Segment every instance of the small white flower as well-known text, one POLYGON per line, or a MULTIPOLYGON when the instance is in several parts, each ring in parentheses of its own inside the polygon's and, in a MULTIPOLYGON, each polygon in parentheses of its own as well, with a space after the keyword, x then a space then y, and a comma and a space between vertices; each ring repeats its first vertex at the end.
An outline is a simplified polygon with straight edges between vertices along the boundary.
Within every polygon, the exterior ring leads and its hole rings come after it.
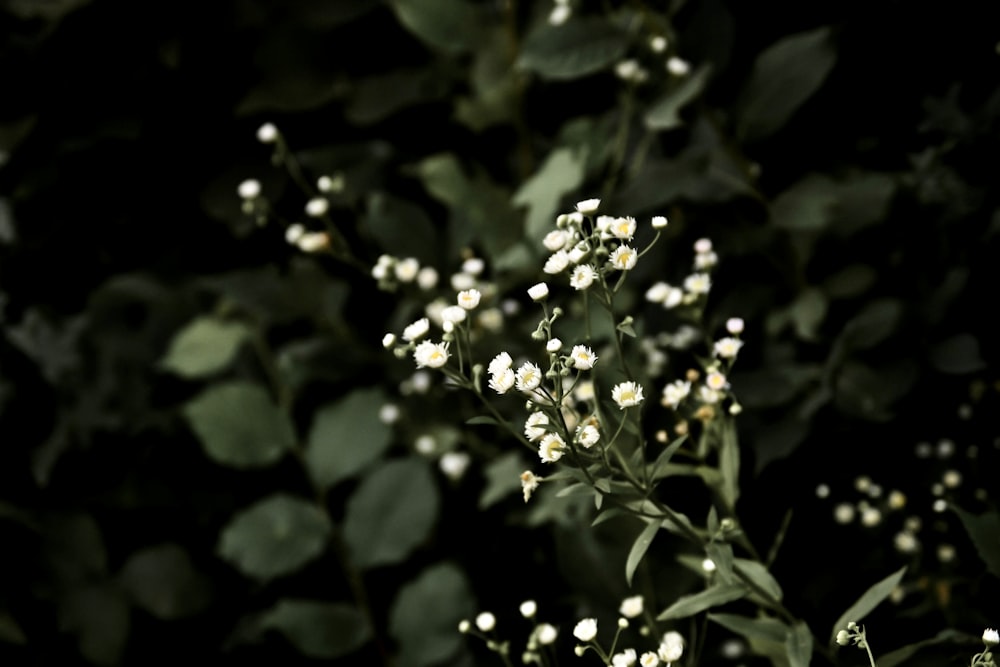
POLYGON ((642 386, 632 380, 616 384, 612 391, 612 398, 620 409, 639 405, 644 399, 642 386))
POLYGON ((645 652, 639 659, 640 667, 657 667, 659 660, 658 656, 652 652, 645 652))
POLYGON ((531 392, 539 387, 543 378, 543 374, 539 366, 531 362, 526 362, 516 371, 516 388, 520 391, 527 392, 531 392))
MULTIPOLYGON (((299 240, 306 231, 304 225, 297 223, 290 224, 285 232, 285 238, 286 242, 293 245, 297 244, 299 240)), ((372 275, 375 279, 379 280, 383 278, 387 275, 386 265, 382 264, 376 264, 372 271, 372 275)))
POLYGON ((477 276, 481 274, 485 268, 485 263, 482 258, 472 257, 465 260, 462 265, 462 272, 473 276, 477 276))
POLYGON ((514 371, 508 368, 493 374, 489 381, 488 386, 499 394, 504 394, 514 387, 516 379, 514 371))
POLYGON ((437 285, 439 278, 438 272, 432 267, 424 267, 417 273, 416 280, 417 284, 421 289, 426 291, 433 289, 437 285))
POLYGON ((579 242, 569 251, 568 255, 570 262, 574 265, 580 264, 589 254, 591 250, 590 246, 585 242, 579 242))
POLYGON ((553 275, 560 273, 566 269, 570 264, 569 254, 564 250, 559 250, 551 255, 547 260, 543 268, 543 271, 548 274, 553 275))
POLYGON ((602 215, 596 218, 595 223, 596 230, 600 233, 602 238, 611 238, 610 228, 615 220, 614 216, 602 215))
POLYGON ((548 416, 544 412, 538 411, 534 411, 526 420, 524 428, 524 434, 529 441, 534 442, 542 438, 546 433, 544 426, 550 423, 548 416))
POLYGON ((296 242, 297 247, 304 252, 310 253, 319 251, 329 246, 330 238, 326 232, 304 232, 296 242))
POLYGON ((711 252, 713 248, 711 240, 707 238, 701 238, 696 241, 694 245, 694 249, 697 254, 701 254, 711 252))
POLYGON ((674 662, 680 659, 683 655, 684 641, 682 636, 676 631, 665 632, 658 650, 658 657, 665 662, 674 662))
POLYGON ((576 386, 573 392, 574 398, 579 401, 588 401, 592 400, 596 397, 596 393, 593 381, 580 381, 576 386))
POLYGON ((382 339, 382 344, 385 349, 389 349, 395 344, 396 340, 396 336, 391 333, 386 333, 382 339))
POLYGON ((459 272, 451 275, 450 282, 451 286, 456 292, 471 289, 476 285, 476 277, 470 274, 463 272, 459 272))
POLYGON ((843 646, 847 646, 851 641, 851 637, 850 633, 846 630, 842 629, 837 633, 836 638, 836 644, 843 646))
POLYGON ((702 271, 714 267, 718 262, 718 258, 715 252, 710 252, 706 253, 698 253, 695 257, 694 265, 697 270, 702 271))
POLYGON ((740 318, 734 318, 729 318, 726 323, 726 328, 729 333, 733 335, 738 335, 744 331, 744 320, 740 318))
POLYGON ((731 359, 736 357, 744 342, 739 339, 731 337, 724 337, 714 343, 714 351, 717 357, 731 359))
POLYGON ((477 321, 480 327, 492 332, 498 332, 502 329, 504 320, 503 313, 499 308, 494 307, 483 310, 477 315, 477 321))
POLYGON ((713 371, 706 376, 706 385, 711 389, 715 391, 721 391, 729 386, 725 375, 717 371, 713 371))
POLYGON ((662 304, 665 309, 670 309, 675 307, 683 301, 684 293, 680 288, 670 287, 669 291, 662 304))
POLYGON ((475 620, 476 625, 482 632, 490 632, 495 628, 496 622, 495 616, 491 613, 487 612, 483 612, 478 615, 475 620))
POLYGON ((569 234, 563 230, 555 230, 548 233, 543 240, 543 245, 551 252, 555 252, 563 249, 569 239, 569 234))
POLYGON ((597 277, 597 270, 591 265, 581 265, 576 267, 571 274, 570 285, 577 290, 585 290, 590 287, 597 277))
POLYGON ((405 327, 402 336, 404 340, 412 342, 418 340, 429 332, 429 319, 425 317, 416 321, 405 327))
POLYGON ((650 39, 650 46, 651 50, 657 53, 661 53, 665 51, 669 44, 665 36, 657 35, 650 39))
POLYGON ((450 322, 454 324, 460 323, 466 319, 466 310, 458 305, 445 307, 441 312, 441 318, 443 322, 450 322))
POLYGON ((533 600, 526 600, 520 604, 519 611, 522 616, 527 619, 533 618, 537 612, 537 603, 533 600))
POLYGON ((415 280, 420 268, 419 261, 415 258, 410 257, 401 260, 395 264, 394 270, 397 279, 404 283, 409 283, 415 280))
POLYGON ((572 349, 570 355, 571 362, 574 368, 578 370, 589 370, 593 368, 598 358, 589 347, 582 345, 575 345, 572 349))
POLYGON ((459 622, 458 628, 459 632, 463 634, 468 633, 471 628, 471 624, 466 618, 459 622))
POLYGON ((597 634, 597 621, 593 618, 587 618, 578 622, 574 628, 573 635, 579 640, 583 642, 588 642, 593 640, 597 634))
POLYGON ((488 371, 491 375, 495 375, 507 369, 511 368, 513 362, 510 354, 505 351, 496 355, 490 363, 488 367, 488 371))
POLYGON ((635 233, 637 224, 632 216, 616 218, 610 227, 610 231, 615 238, 626 240, 631 240, 635 233))
POLYGON ((316 218, 321 217, 327 213, 329 209, 329 203, 327 199, 322 197, 314 197, 307 202, 305 209, 305 211, 308 216, 316 218))
POLYGON ((556 4, 553 8, 549 15, 548 20, 549 24, 555 26, 559 26, 565 23, 572 14, 572 10, 569 5, 561 4, 556 4))
POLYGON ((322 175, 317 180, 317 189, 321 192, 325 193, 338 192, 343 188, 343 177, 338 175, 336 179, 326 175, 322 175))
POLYGON ((433 368, 439 368, 445 365, 449 359, 448 343, 434 343, 430 341, 423 341, 416 345, 414 352, 414 358, 418 368, 428 367, 433 368))
POLYGON ((643 612, 643 599, 642 595, 638 595, 626 598, 622 602, 619 609, 620 614, 627 618, 638 618, 643 612))
POLYGON ((548 340, 546 344, 546 351, 550 353, 555 353, 559 351, 562 347, 562 341, 557 338, 553 338, 548 340))
POLYGON ((261 192, 261 185, 259 181, 255 179, 248 179, 243 181, 239 184, 237 189, 240 197, 245 200, 249 200, 257 198, 261 192))
POLYGON ((988 628, 983 631, 982 640, 987 647, 997 646, 1000 642, 1000 634, 997 629, 988 628))
POLYGON ((528 502, 532 494, 538 487, 542 480, 530 471, 527 470, 521 473, 520 477, 524 501, 528 502))
POLYGON ((690 64, 686 61, 674 55, 673 57, 669 58, 666 65, 668 71, 675 76, 684 76, 690 72, 690 64))
POLYGON ((539 643, 543 645, 549 645, 555 642, 559 631, 552 625, 548 623, 542 623, 536 629, 536 636, 539 643))
POLYGON ((381 423, 388 425, 391 425, 397 422, 401 416, 401 411, 399 407, 392 403, 386 403, 380 407, 378 416, 381 423))
POLYGON ((662 403, 666 406, 675 409, 679 406, 680 402, 689 395, 691 387, 691 383, 683 380, 677 380, 664 387, 662 403))
POLYGON ((612 656, 612 667, 631 667, 635 664, 637 657, 635 649, 629 648, 622 652, 612 656))
POLYGON ((654 229, 662 229, 668 226, 668 219, 664 216, 654 216, 651 221, 651 224, 654 229))
POLYGON ((615 73, 620 78, 627 81, 635 77, 639 69, 639 63, 634 59, 627 59, 617 63, 615 67, 615 73))
POLYGON ((626 245, 621 245, 613 251, 609 259, 609 264, 613 269, 625 271, 633 269, 637 263, 638 255, 636 250, 626 245))
POLYGON ((652 303, 663 303, 670 293, 671 287, 667 282, 660 281, 650 286, 645 293, 645 299, 652 303))
POLYGON ((475 289, 466 290, 460 291, 457 296, 457 302, 459 306, 466 310, 471 310, 477 307, 481 300, 482 295, 480 291, 475 289))
POLYGON ((581 201, 576 204, 576 211, 584 215, 589 215, 594 213, 599 209, 601 199, 594 198, 581 201))
POLYGON ((689 292, 693 294, 707 294, 711 287, 711 281, 709 275, 704 273, 696 273, 688 276, 684 282, 684 288, 689 292))
POLYGON ((719 402, 722 398, 722 394, 719 392, 707 386, 701 386, 698 390, 698 397, 701 402, 707 404, 714 404, 719 402))
POLYGON ((532 300, 537 302, 545 299, 549 293, 548 287, 546 283, 542 282, 536 284, 527 290, 528 295, 532 300))
POLYGON ((589 449, 599 441, 600 435, 598 428, 592 424, 588 424, 577 427, 576 434, 576 441, 582 446, 589 449))
POLYGON ((462 452, 448 452, 443 455, 439 461, 439 466, 441 470, 449 479, 456 480, 461 479, 471 462, 469 454, 462 452))
POLYGON ((259 142, 267 144, 274 143, 278 137, 278 131, 275 125, 271 123, 262 124, 257 131, 257 138, 259 142))
POLYGON ((553 463, 562 458, 566 446, 564 440, 557 433, 548 433, 542 439, 539 446, 539 456, 542 461, 548 463, 553 463))

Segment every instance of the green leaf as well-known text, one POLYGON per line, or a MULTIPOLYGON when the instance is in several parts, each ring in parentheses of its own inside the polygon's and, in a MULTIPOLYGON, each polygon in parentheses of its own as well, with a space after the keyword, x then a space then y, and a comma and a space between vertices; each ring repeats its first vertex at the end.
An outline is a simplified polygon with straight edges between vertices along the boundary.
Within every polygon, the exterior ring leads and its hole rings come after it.
POLYGON ((564 148, 556 148, 549 155, 533 176, 524 183, 514 195, 512 201, 514 205, 529 207, 525 227, 525 234, 528 239, 540 242, 547 232, 553 230, 553 222, 563 196, 579 187, 583 183, 586 158, 585 152, 564 148))
POLYGON ((740 450, 734 422, 730 420, 724 421, 719 453, 719 471, 722 477, 721 489, 724 501, 731 510, 735 509, 739 494, 740 450))
POLYGON ((795 624, 789 633, 785 643, 786 651, 789 661, 790 667, 808 667, 810 662, 813 646, 813 637, 811 631, 805 623, 800 621, 795 624))
POLYGON ((361 612, 352 606, 345 604, 333 604, 309 600, 283 599, 260 618, 260 628, 278 630, 304 655, 312 658, 333 659, 350 653, 367 643, 372 636, 372 631, 361 612))
POLYGON ((399 645, 398 662, 399 667, 424 667, 440 663, 454 654, 462 645, 463 637, 457 630, 459 622, 470 617, 476 611, 469 585, 462 571, 452 564, 445 563, 432 566, 424 571, 418 578, 404 586, 396 597, 389 614, 389 633, 399 645))
POLYGON ((968 637, 962 633, 952 629, 946 629, 941 631, 934 637, 910 644, 878 657, 878 667, 896 667, 908 662, 912 656, 925 647, 945 643, 955 643, 964 642, 968 637))
POLYGON ((644 117, 646 127, 651 130, 658 131, 670 130, 682 126, 683 123, 679 115, 680 110, 700 95, 704 88, 711 72, 711 66, 702 66, 673 89, 651 104, 644 117))
POLYGON ((234 381, 211 386, 184 406, 183 414, 211 459, 219 463, 238 468, 261 467, 274 463, 296 443, 296 437, 293 425, 287 416, 275 404, 262 386, 251 382, 234 381))
POLYGON ((717 606, 745 597, 748 592, 747 588, 741 584, 717 584, 698 593, 681 597, 665 610, 658 615, 657 620, 664 620, 685 618, 717 606))
POLYGON ((894 589, 898 586, 907 569, 905 566, 872 586, 835 622, 830 635, 830 641, 834 642, 838 632, 846 627, 849 622, 857 622, 861 620, 891 594, 894 589))
POLYGON ((294 572, 319 555, 325 548, 330 532, 328 520, 316 506, 299 498, 281 494, 275 494, 256 503, 233 518, 222 531, 218 547, 218 554, 246 575, 259 580, 268 580, 294 572))
POLYGON ((471 50, 478 42, 480 19, 473 5, 462 0, 391 0, 390 3, 400 23, 427 45, 446 53, 457 54, 471 50))
POLYGON ((631 548, 627 558, 625 572, 627 584, 631 587, 634 573, 649 547, 661 526, 659 521, 650 521, 643 529, 636 538, 631 548))
POLYGON ((613 24, 603 18, 595 17, 574 18, 559 26, 553 26, 546 23, 542 28, 529 34, 523 43, 518 66, 550 79, 571 79, 589 75, 606 68, 624 55, 628 45, 627 36, 613 24))
POLYGON ((826 297, 822 291, 814 287, 807 287, 799 295, 795 302, 791 305, 789 313, 799 339, 806 341, 815 341, 818 336, 818 331, 827 313, 828 303, 826 297))
POLYGON ((776 227, 796 231, 823 231, 833 218, 834 211, 839 199, 839 188, 829 177, 819 174, 809 174, 776 197, 771 206, 771 217, 776 227))
POLYGON ((502 424, 494 418, 489 416, 484 415, 480 415, 469 419, 464 422, 468 425, 495 425, 499 426, 502 424))
POLYGON ((1000 578, 1000 515, 995 510, 977 516, 967 512, 956 506, 952 506, 953 511, 958 515, 980 557, 985 563, 989 571, 996 577, 1000 578))
POLYGON ((436 520, 439 504, 438 489, 426 462, 418 458, 409 458, 387 462, 375 469, 365 477, 347 503, 343 533, 355 565, 363 569, 400 562, 427 539, 436 520))
POLYGON ((185 617, 203 610, 211 601, 211 581, 195 570, 186 551, 177 544, 167 543, 135 552, 124 565, 118 579, 135 604, 159 619, 168 620, 185 617))
POLYGON ((667 476, 670 474, 676 474, 676 471, 668 465, 672 457, 677 451, 687 440, 687 435, 676 438, 657 456, 654 462, 647 467, 647 473, 650 479, 659 479, 667 476))
POLYGON ((818 90, 835 64, 836 53, 831 42, 831 29, 826 26, 811 31, 794 34, 775 43, 758 56, 747 84, 743 91, 738 106, 737 133, 744 141, 753 141, 767 137, 782 127, 802 104, 818 90))
POLYGON ((164 369, 186 378, 199 378, 211 375, 226 368, 234 359, 241 345, 250 335, 250 331, 241 323, 222 320, 207 316, 195 319, 174 336, 166 354, 159 363, 164 369))
POLYGON ((354 391, 336 402, 324 406, 316 412, 307 440, 305 459, 311 476, 320 486, 327 488, 359 473, 382 456, 392 442, 392 431, 379 417, 379 410, 387 400, 383 391, 378 388, 367 388, 354 391))
POLYGON ((378 243, 383 252, 398 257, 415 257, 426 263, 430 258, 426 256, 429 244, 433 244, 437 236, 435 226, 422 207, 382 191, 372 191, 367 195, 366 204, 365 228, 378 243))
MULTIPOLYGON (((733 548, 730 544, 717 542, 713 541, 706 545, 706 554, 715 565, 718 578, 723 584, 733 584, 737 583, 733 570, 734 560, 733 548)), ((715 532, 710 526, 709 531, 715 532)))
POLYGON ((823 288, 828 297, 832 299, 846 299, 856 297, 866 292, 877 280, 878 274, 872 267, 862 264, 852 264, 827 278, 823 284, 823 288))
POLYGON ((486 488, 481 493, 478 503, 479 510, 485 510, 521 488, 520 475, 525 468, 523 460, 518 452, 508 452, 489 463, 484 470, 484 474, 487 480, 486 488))
POLYGON ((750 618, 733 614, 708 614, 708 619, 719 624, 733 632, 742 636, 748 640, 752 640, 783 643, 788 635, 789 629, 786 624, 777 619, 768 617, 750 618))

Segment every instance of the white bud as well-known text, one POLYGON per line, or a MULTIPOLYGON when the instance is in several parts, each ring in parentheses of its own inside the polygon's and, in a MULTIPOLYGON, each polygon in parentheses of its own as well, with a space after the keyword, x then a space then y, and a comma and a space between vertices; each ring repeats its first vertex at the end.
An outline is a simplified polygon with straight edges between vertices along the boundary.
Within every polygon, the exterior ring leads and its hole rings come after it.
POLYGON ((654 216, 651 222, 653 229, 661 229, 665 228, 668 224, 668 219, 664 216, 654 216))
POLYGON ((534 301, 538 302, 547 298, 549 291, 547 284, 543 282, 536 284, 527 290, 528 294, 532 299, 534 301))
POLYGON ((324 197, 316 197, 309 200, 306 205, 305 210, 306 214, 315 218, 321 217, 326 214, 329 209, 329 203, 324 197))
POLYGON ((495 627, 496 621, 495 616, 489 612, 483 612, 478 615, 475 620, 476 625, 481 631, 486 632, 492 631, 495 627))
POLYGON ((238 187, 238 193, 241 198, 245 200, 249 200, 257 198, 261 192, 261 185, 259 181, 255 179, 248 179, 241 182, 238 187))
POLYGON ((278 131, 275 125, 271 123, 262 124, 257 131, 257 139, 262 143, 269 144, 277 141, 278 135, 278 131))

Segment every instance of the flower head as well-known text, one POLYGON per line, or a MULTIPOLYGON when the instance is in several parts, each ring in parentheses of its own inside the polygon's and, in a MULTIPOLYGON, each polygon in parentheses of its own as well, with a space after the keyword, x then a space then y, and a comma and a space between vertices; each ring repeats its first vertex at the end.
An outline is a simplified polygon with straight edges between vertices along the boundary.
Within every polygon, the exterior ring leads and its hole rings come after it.
POLYGON ((521 473, 520 477, 524 501, 528 502, 532 494, 538 487, 542 480, 531 472, 527 470, 521 473))
POLYGON ((516 382, 515 372, 511 368, 506 368, 492 374, 488 384, 489 387, 500 394, 504 394, 514 387, 516 382))
POLYGON ((275 125, 271 123, 264 123, 257 131, 257 138, 259 142, 267 144, 276 142, 278 137, 278 131, 275 125))
POLYGON ((654 216, 651 221, 651 226, 655 229, 659 230, 665 228, 668 224, 668 219, 664 216, 654 216))
POLYGON ((536 284, 527 290, 529 296, 532 300, 537 302, 545 299, 549 293, 548 287, 546 283, 542 282, 536 284))
POLYGON ((259 181, 255 179, 248 179, 241 182, 238 186, 238 193, 241 198, 245 200, 249 200, 257 198, 261 192, 261 185, 259 181))
POLYGON ((624 240, 631 240, 635 233, 637 224, 633 217, 628 216, 616 218, 610 227, 611 234, 616 238, 624 240))
POLYGON ((488 367, 488 371, 491 375, 495 375, 507 369, 511 368, 513 362, 510 354, 505 351, 496 355, 490 363, 488 367))
POLYGON ((539 366, 531 362, 526 362, 516 371, 516 386, 519 391, 529 392, 535 390, 540 386, 543 376, 542 372, 539 366))
POLYGON ((555 642, 559 631, 552 625, 548 623, 543 623, 536 627, 536 636, 539 643, 543 645, 549 645, 555 642))
POLYGON ((691 387, 691 382, 681 380, 677 380, 672 383, 665 386, 663 390, 663 395, 662 402, 665 406, 676 409, 682 400, 689 395, 691 387))
POLYGON ((576 204, 576 210, 583 215, 587 215, 595 213, 599 208, 601 200, 596 198, 581 201, 576 204))
POLYGON ((471 310, 475 308, 479 305, 482 295, 480 291, 473 288, 474 289, 463 290, 458 293, 457 302, 460 307, 466 310, 471 310))
POLYGON ((632 380, 616 384, 612 391, 612 397, 620 409, 639 405, 644 399, 642 386, 632 380))
POLYGON ((683 654, 684 642, 683 638, 677 631, 670 631, 664 634, 658 649, 658 657, 665 662, 674 662, 680 659, 683 654))
POLYGON ((550 424, 549 417, 543 412, 539 411, 535 411, 526 419, 524 430, 524 434, 529 441, 533 442, 542 438, 546 433, 544 426, 550 424))
POLYGON ((496 620, 495 616, 489 612, 483 612, 478 615, 475 620, 476 625, 481 631, 486 632, 492 631, 495 628, 496 620))
POLYGON ((413 355, 418 368, 428 367, 435 368, 439 368, 445 365, 449 357, 448 347, 448 343, 434 343, 430 341, 423 341, 416 345, 413 355))
POLYGON ((548 463, 553 463, 562 458, 566 445, 562 437, 555 433, 548 433, 542 439, 539 446, 539 456, 542 461, 548 463))
POLYGON ((627 618, 635 618, 639 616, 643 613, 643 598, 640 594, 632 597, 625 598, 622 602, 619 609, 620 614, 627 618))
POLYGON ((543 244, 545 248, 552 252, 556 252, 564 248, 569 240, 570 236, 565 230, 553 230, 546 235, 543 240, 543 244))
POLYGON ((416 321, 405 327, 402 336, 404 340, 412 342, 418 340, 428 333, 429 329, 429 319, 425 317, 416 321))
POLYGON ((585 424, 578 427, 576 431, 576 441, 585 448, 589 448, 596 444, 600 438, 600 433, 598 428, 593 424, 585 424))
MULTIPOLYGON (((519 611, 524 618, 530 619, 534 617, 537 612, 537 603, 533 600, 526 600, 520 604, 519 611)), ((531 474, 528 470, 525 474, 531 474)), ((522 479, 523 477, 525 473, 522 473, 522 479)))
POLYGON ((640 667, 656 667, 659 663, 659 658, 655 653, 651 652, 645 652, 639 659, 640 667))
POLYGON ((557 338, 552 338, 547 341, 546 346, 546 351, 552 353, 558 352, 562 347, 562 341, 557 338))
POLYGON ((571 274, 570 285, 577 290, 584 290, 590 287, 597 276, 597 270, 591 265, 580 265, 575 267, 571 274))
POLYGON ((982 640, 987 647, 997 646, 1000 642, 1000 634, 997 629, 992 629, 988 628, 983 631, 982 640))
POLYGON ((636 250, 627 245, 621 245, 612 252, 608 262, 611 267, 616 270, 628 271, 634 268, 637 262, 638 254, 636 250))
POLYGON ((572 349, 570 355, 570 360, 574 368, 578 370, 589 370, 593 368, 598 358, 589 347, 582 345, 575 345, 572 349))
POLYGON ((440 315, 443 322, 450 322, 454 324, 460 323, 466 319, 466 309, 456 305, 454 306, 448 306, 442 309, 440 315))
POLYGON ((736 357, 739 351, 744 344, 742 340, 732 337, 724 337, 715 342, 714 347, 714 351, 717 357, 732 359, 736 357))
POLYGON ((546 262, 543 268, 545 273, 554 275, 563 272, 570 264, 570 258, 568 253, 564 250, 559 250, 551 255, 546 262))
POLYGON ((585 618, 577 623, 573 631, 573 635, 579 640, 583 642, 588 642, 593 640, 597 634, 597 621, 593 618, 585 618))
POLYGON ((635 649, 629 648, 622 652, 612 656, 612 667, 631 667, 635 664, 637 657, 635 649))

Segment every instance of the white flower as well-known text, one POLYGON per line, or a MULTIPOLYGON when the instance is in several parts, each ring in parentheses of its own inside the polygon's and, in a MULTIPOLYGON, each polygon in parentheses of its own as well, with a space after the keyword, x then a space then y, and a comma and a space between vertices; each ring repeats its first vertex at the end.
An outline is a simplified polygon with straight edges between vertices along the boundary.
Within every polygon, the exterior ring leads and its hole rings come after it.
POLYGON ((537 603, 533 600, 526 600, 520 604, 519 611, 522 616, 527 619, 533 618, 537 612, 537 603))
POLYGON ((443 322, 449 322, 456 324, 465 320, 466 318, 466 310, 459 306, 455 305, 446 307, 441 311, 440 315, 443 322))
POLYGON ((471 628, 471 625, 469 621, 464 618, 458 625, 459 632, 463 634, 468 633, 471 628))
POLYGON ((563 4, 556 4, 553 8, 549 15, 548 20, 549 24, 555 26, 559 26, 566 22, 572 14, 572 9, 569 5, 563 4))
POLYGON ((613 269, 627 271, 633 269, 637 263, 638 255, 636 250, 626 245, 621 245, 613 251, 609 259, 609 264, 613 269))
POLYGON ((493 374, 489 381, 488 386, 499 394, 504 394, 514 387, 516 378, 513 370, 508 368, 493 374))
POLYGON ((588 424, 577 427, 576 434, 576 439, 579 444, 585 448, 590 448, 600 440, 600 434, 598 428, 592 424, 588 424))
POLYGON ((528 418, 525 423, 524 429, 524 433, 528 440, 532 442, 539 440, 546 434, 546 430, 543 426, 550 423, 548 416, 544 412, 538 411, 534 411, 528 418))
POLYGON ((729 386, 725 375, 717 371, 713 371, 706 376, 706 385, 711 389, 715 391, 720 391, 729 386))
POLYGON ((682 636, 677 631, 669 631, 663 635, 658 651, 658 657, 665 662, 674 662, 680 659, 683 655, 684 641, 682 636))
POLYGON ((471 310, 475 308, 479 305, 482 295, 480 291, 476 289, 471 289, 460 291, 457 296, 457 302, 459 306, 466 310, 471 310))
POLYGON ((421 289, 426 291, 432 289, 437 285, 439 278, 438 272, 432 267, 424 267, 417 273, 416 282, 421 289))
POLYGON ((1000 634, 997 629, 992 629, 988 628, 983 631, 982 640, 987 647, 997 646, 1000 642, 1000 634))
POLYGON ((485 263, 482 258, 472 257, 465 260, 462 265, 462 271, 467 274, 474 276, 477 276, 481 274, 485 268, 485 263))
POLYGON ((407 283, 412 282, 416 277, 420 269, 419 262, 416 258, 411 257, 400 260, 394 267, 396 278, 402 282, 407 283))
POLYGON ((615 67, 615 72, 618 77, 626 81, 635 77, 639 70, 639 63, 634 59, 627 59, 617 63, 615 67))
POLYGON ((662 53, 668 48, 668 41, 665 36, 657 35, 650 38, 650 46, 651 50, 657 53, 662 53))
POLYGON ((639 405, 644 399, 642 386, 632 380, 616 384, 612 391, 612 397, 620 409, 639 405))
POLYGON ((612 667, 631 667, 635 664, 637 656, 635 649, 629 648, 622 652, 612 656, 612 667))
POLYGON ((591 248, 586 242, 580 241, 582 242, 576 244, 569 252, 568 254, 570 262, 575 266, 584 260, 590 252, 591 248))
POLYGON ((540 385, 543 378, 542 372, 539 366, 531 362, 526 362, 516 371, 516 388, 520 391, 529 392, 537 389, 540 385))
POLYGON ((488 367, 488 371, 492 376, 510 368, 513 362, 510 354, 505 351, 496 355, 490 363, 488 367))
POLYGON ((640 667, 657 667, 659 660, 658 656, 652 652, 645 652, 639 659, 640 667))
POLYGON ((627 618, 635 618, 639 616, 643 613, 643 598, 640 594, 632 597, 625 598, 622 602, 619 609, 620 614, 627 618))
POLYGON ((628 216, 616 218, 610 227, 610 231, 615 238, 626 240, 631 240, 635 233, 637 224, 633 217, 628 216))
POLYGON ((668 219, 664 216, 654 216, 651 221, 652 227, 657 230, 665 228, 668 224, 668 219))
POLYGON ((402 336, 405 341, 416 341, 428 333, 429 329, 429 319, 425 317, 416 321, 405 327, 402 336))
MULTIPOLYGON (((285 230, 285 239, 287 243, 295 245, 305 232, 305 227, 301 224, 297 223, 293 223, 285 230)), ((372 276, 378 280, 384 278, 387 274, 386 265, 378 264, 372 269, 372 276)))
POLYGON ((551 463, 558 461, 563 455, 565 447, 565 443, 561 436, 555 433, 548 433, 542 439, 539 446, 539 455, 542 462, 551 463))
POLYGON ((309 253, 316 252, 329 246, 329 235, 325 232, 304 232, 296 242, 297 247, 304 252, 309 253))
POLYGON ((677 380, 672 383, 665 386, 663 390, 663 395, 662 402, 665 406, 676 409, 682 400, 689 395, 691 387, 691 383, 683 380, 677 380))
POLYGON ((592 381, 582 381, 577 383, 573 393, 575 399, 579 401, 589 401, 594 399, 596 395, 594 384, 592 381))
POLYGON ((389 349, 395 344, 396 340, 396 336, 391 333, 386 333, 382 339, 382 344, 385 349, 389 349))
POLYGON ((645 293, 645 299, 650 302, 655 303, 663 303, 670 293, 671 287, 667 282, 660 281, 650 286, 645 293))
POLYGON ((327 199, 322 197, 314 197, 307 202, 305 209, 306 214, 315 218, 321 217, 327 213, 329 209, 329 203, 327 199))
POLYGON ((578 370, 589 370, 593 368, 598 358, 589 347, 582 345, 576 345, 571 349, 570 357, 573 367, 578 370))
POLYGON ((554 252, 558 251, 564 248, 569 239, 569 234, 563 230, 555 230, 548 233, 543 240, 543 244, 549 251, 554 252))
POLYGON ((430 341, 423 341, 416 346, 413 355, 418 368, 428 367, 435 368, 439 368, 445 365, 449 357, 448 347, 448 343, 434 343, 430 341))
POLYGON ((448 452, 443 455, 439 461, 439 466, 441 470, 449 479, 456 480, 460 479, 464 474, 471 462, 469 454, 462 452, 448 452))
POLYGON ((530 471, 523 471, 520 476, 524 501, 528 502, 532 494, 539 486, 541 479, 535 475, 530 471))
POLYGON ((543 623, 538 626, 535 631, 538 642, 543 645, 549 645, 555 642, 559 631, 552 625, 548 623, 543 623))
POLYGON ((722 358, 735 358, 744 343, 739 339, 731 337, 724 337, 715 342, 714 347, 714 351, 716 355, 722 358))
POLYGON ((714 267, 718 262, 718 258, 715 252, 708 252, 706 253, 700 253, 696 254, 694 264, 695 268, 699 270, 705 270, 714 267))
POLYGON ((450 283, 452 287, 456 292, 471 289, 475 286, 476 282, 475 276, 464 272, 459 272, 452 275, 450 279, 450 283))
POLYGON ((248 179, 241 182, 238 186, 237 190, 240 197, 245 200, 249 200, 257 198, 261 192, 261 185, 259 181, 255 179, 248 179))
POLYGON ((577 290, 584 290, 590 287, 597 277, 597 270, 591 265, 579 265, 573 271, 570 280, 570 285, 577 290))
POLYGON ((578 622, 574 628, 573 633, 576 638, 583 642, 588 642, 593 640, 597 634, 597 621, 593 618, 587 618, 578 622))
POLYGON ((847 646, 851 641, 851 637, 850 633, 846 630, 842 629, 837 633, 836 638, 836 644, 843 646, 847 646))
POLYGON ((698 397, 700 401, 706 404, 714 404, 719 402, 722 397, 721 393, 706 386, 701 386, 698 390, 698 397))
POLYGON ((587 215, 595 213, 599 207, 601 200, 595 198, 581 201, 577 203, 575 208, 580 214, 587 215))
POLYGON ((546 344, 546 351, 550 353, 554 353, 559 351, 562 347, 562 341, 557 338, 553 338, 548 340, 546 344))
POLYGON ((662 304, 665 309, 670 309, 675 307, 680 304, 683 300, 684 295, 683 290, 675 287, 670 287, 669 291, 662 304))
POLYGON ((673 57, 669 58, 666 65, 667 70, 672 74, 679 77, 687 74, 690 70, 690 64, 686 61, 674 55, 673 57))
POLYGON ((496 621, 495 617, 492 613, 484 612, 478 615, 475 620, 476 625, 481 631, 486 632, 492 631, 495 627, 496 621))
POLYGON ((391 425, 397 422, 401 416, 401 411, 399 407, 392 403, 386 403, 380 407, 378 416, 380 421, 384 424, 391 425))
POLYGON ((546 262, 543 268, 544 273, 555 275, 566 269, 570 263, 570 259, 568 253, 564 250, 559 250, 551 255, 546 262))
POLYGON ((744 331, 744 320, 741 318, 737 318, 729 318, 726 323, 726 328, 729 333, 734 335, 738 335, 744 331))
POLYGON ((271 123, 262 124, 257 131, 257 138, 259 142, 267 144, 276 142, 278 135, 278 131, 275 125, 271 123))
POLYGON ((545 299, 549 293, 548 287, 546 283, 542 282, 536 284, 527 290, 528 295, 532 300, 537 302, 545 299))
POLYGON ((494 332, 499 332, 502 328, 504 320, 503 313, 499 308, 494 307, 483 310, 477 317, 477 321, 480 326, 485 329, 494 332))
POLYGON ((615 220, 614 216, 602 215, 596 218, 595 223, 596 230, 600 233, 602 238, 611 238, 610 228, 615 220))
POLYGON ((710 277, 704 273, 696 273, 688 276, 684 282, 684 288, 689 292, 695 294, 707 294, 711 287, 710 277))

